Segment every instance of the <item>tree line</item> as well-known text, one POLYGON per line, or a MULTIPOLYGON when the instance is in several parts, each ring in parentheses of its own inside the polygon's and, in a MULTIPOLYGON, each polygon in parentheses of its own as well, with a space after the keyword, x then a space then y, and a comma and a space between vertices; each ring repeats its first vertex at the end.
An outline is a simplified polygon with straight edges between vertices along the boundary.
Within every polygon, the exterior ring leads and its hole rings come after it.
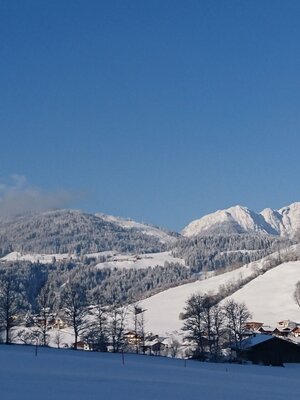
POLYGON ((229 347, 229 344, 234 344, 236 348, 240 348, 245 337, 246 331, 245 323, 251 318, 251 314, 245 303, 238 303, 231 299, 226 301, 223 305, 220 305, 216 296, 198 293, 193 295, 187 300, 184 311, 181 315, 184 324, 182 329, 187 333, 186 338, 192 345, 192 357, 196 359, 203 360, 208 359, 212 361, 217 361, 221 359, 223 355, 223 350, 229 347))
MULTIPOLYGON (((4 342, 8 344, 17 341, 30 344, 37 343, 45 346, 49 345, 49 330, 54 313, 61 313, 68 327, 72 328, 74 339, 74 349, 77 349, 78 340, 84 340, 94 351, 107 351, 109 345, 113 353, 128 350, 138 353, 145 352, 145 343, 146 339, 144 310, 137 302, 129 307, 123 306, 113 298, 111 306, 105 303, 101 292, 97 289, 88 294, 83 286, 78 282, 68 281, 58 295, 53 286, 47 282, 37 296, 36 320, 31 330, 21 328, 31 316, 29 311, 21 313, 23 300, 13 276, 10 272, 1 275, 0 282, 0 324, 4 342), (129 348, 124 334, 128 328, 128 317, 130 320, 135 339, 129 348)), ((183 322, 182 330, 185 334, 185 339, 189 344, 190 349, 188 355, 196 359, 203 360, 220 361, 224 355, 224 349, 228 349, 231 343, 236 348, 242 348, 247 333, 246 324, 252 316, 245 303, 240 303, 230 299, 222 302, 219 295, 196 293, 188 298, 180 318, 183 322)), ((293 296, 295 301, 300 307, 300 282, 297 282, 293 296)), ((60 348, 61 340, 59 328, 55 338, 56 345, 60 348)), ((174 355, 179 344, 174 341, 174 355)))
MULTIPOLYGON (((84 286, 77 282, 70 281, 65 284, 61 292, 57 293, 51 283, 46 282, 37 297, 34 315, 24 304, 24 300, 12 273, 8 272, 0 276, 0 327, 3 334, 3 341, 8 345, 16 340, 27 344, 38 343, 45 346, 49 345, 49 330, 52 325, 53 316, 59 314, 68 326, 73 330, 74 340, 74 346, 76 350, 79 339, 87 342, 93 350, 106 351, 108 345, 112 344, 112 352, 118 352, 124 344, 125 318, 128 311, 127 307, 122 307, 120 303, 115 302, 108 307, 98 289, 88 295, 84 286), (27 325, 33 328, 29 330, 23 327, 27 325)), ((56 341, 59 348, 60 339, 57 335, 56 341)), ((141 326, 136 324, 136 329, 141 326)))

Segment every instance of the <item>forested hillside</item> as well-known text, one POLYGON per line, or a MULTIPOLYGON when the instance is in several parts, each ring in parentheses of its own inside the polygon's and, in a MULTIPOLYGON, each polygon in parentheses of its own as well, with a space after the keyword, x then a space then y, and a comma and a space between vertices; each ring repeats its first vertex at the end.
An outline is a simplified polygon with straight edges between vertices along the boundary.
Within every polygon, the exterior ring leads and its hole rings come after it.
POLYGON ((273 252, 277 251, 289 245, 291 241, 282 239, 269 235, 223 235, 199 236, 188 238, 180 238, 177 243, 173 253, 176 257, 180 257, 184 259, 187 265, 191 267, 194 272, 207 271, 223 268, 230 266, 235 268, 250 262, 258 260, 273 252))
MULTIPOLYGON (((140 230, 135 228, 126 229, 118 224, 95 215, 72 210, 48 211, 40 214, 31 214, 4 221, 0 221, 0 257, 12 251, 53 254, 60 253, 67 253, 79 255, 110 250, 115 250, 121 252, 132 252, 136 253, 145 252, 157 252, 166 250, 168 246, 167 240, 162 240, 159 235, 147 234, 140 230)), ((170 234, 171 241, 175 238, 170 234)), ((169 235, 164 232, 165 237, 169 235)))

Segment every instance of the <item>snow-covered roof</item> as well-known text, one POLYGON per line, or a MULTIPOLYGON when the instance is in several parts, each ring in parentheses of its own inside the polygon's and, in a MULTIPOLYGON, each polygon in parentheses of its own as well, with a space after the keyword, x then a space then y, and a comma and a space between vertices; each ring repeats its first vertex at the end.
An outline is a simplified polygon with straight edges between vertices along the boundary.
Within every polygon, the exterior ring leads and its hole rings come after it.
MULTIPOLYGON (((274 338, 274 336, 261 334, 262 335, 256 335, 243 340, 240 342, 239 349, 247 350, 261 343, 265 342, 274 338)), ((235 349, 236 348, 235 344, 230 347, 233 349, 235 349)))

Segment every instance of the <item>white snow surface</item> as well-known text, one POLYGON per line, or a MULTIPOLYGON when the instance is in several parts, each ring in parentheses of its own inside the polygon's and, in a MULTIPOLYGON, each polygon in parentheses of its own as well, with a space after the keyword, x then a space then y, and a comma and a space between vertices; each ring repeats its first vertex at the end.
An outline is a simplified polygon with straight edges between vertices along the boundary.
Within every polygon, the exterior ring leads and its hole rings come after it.
MULTIPOLYGON (((144 254, 124 254, 113 251, 105 251, 96 253, 86 254, 86 258, 98 258, 103 257, 107 258, 107 261, 98 263, 95 268, 116 268, 120 269, 127 268, 141 269, 149 267, 163 266, 167 263, 178 263, 184 266, 185 262, 183 259, 172 256, 171 252, 150 253, 144 254)), ((49 264, 53 262, 54 257, 57 261, 72 260, 70 259, 77 260, 79 257, 74 254, 46 254, 28 253, 12 252, 1 258, 0 261, 23 261, 38 262, 44 264, 49 264)))
POLYGON ((242 399, 247 400, 283 400, 297 398, 299 394, 299 382, 300 366, 296 364, 287 364, 285 368, 248 365, 222 364, 203 363, 192 361, 185 362, 179 359, 171 359, 160 357, 125 354, 125 362, 123 366, 121 354, 114 354, 43 348, 39 348, 37 357, 33 346, 10 346, 0 345, 0 356, 1 398, 7 400, 76 400, 93 400, 97 399, 112 400, 180 400, 184 399, 195 400, 203 399, 222 400, 242 399))
POLYGON ((161 266, 165 266, 165 263, 178 263, 182 265, 185 265, 184 259, 173 257, 170 252, 162 252, 158 253, 151 253, 135 255, 125 254, 117 254, 111 257, 109 261, 98 263, 95 268, 110 268, 127 269, 132 268, 137 269, 141 269, 149 267, 161 266))
POLYGON ((293 298, 296 283, 300 280, 300 261, 295 261, 282 264, 251 281, 241 289, 236 292, 230 297, 236 301, 241 302, 245 302, 250 311, 253 313, 253 320, 263 322, 268 324, 275 325, 281 320, 290 320, 300 323, 300 309, 296 304, 293 298))
MULTIPOLYGON (((289 319, 300 322, 300 310, 293 300, 293 293, 295 289, 295 285, 300 279, 300 261, 282 264, 263 274, 254 279, 230 297, 240 302, 245 302, 253 316, 252 319, 258 321, 266 323, 276 323, 284 319, 289 319)), ((161 292, 142 301, 143 308, 147 309, 145 316, 147 330, 163 335, 175 333, 180 333, 183 323, 179 316, 183 311, 187 300, 193 293, 215 293, 219 291, 220 285, 225 285, 231 282, 235 282, 239 279, 251 275, 256 271, 261 269, 266 261, 266 258, 262 260, 248 264, 236 270, 180 286, 161 292)))
POLYGON ((267 208, 260 213, 256 213, 248 208, 239 205, 215 212, 193 221, 184 228, 182 232, 183 235, 189 237, 201 234, 214 233, 222 233, 229 229, 233 232, 240 233, 257 233, 279 235, 284 237, 289 236, 293 236, 300 228, 300 202, 297 202, 277 210, 267 208))
POLYGON ((22 261, 39 262, 43 264, 53 263, 53 261, 54 257, 57 261, 69 260, 67 259, 74 258, 78 258, 74 255, 71 255, 67 253, 65 254, 41 254, 33 253, 29 254, 29 253, 25 254, 18 252, 14 251, 1 258, 0 260, 5 261, 22 261))
POLYGON ((161 242, 166 243, 174 243, 176 240, 176 238, 163 230, 157 227, 134 221, 134 220, 117 217, 100 213, 97 213, 96 216, 100 217, 106 221, 114 223, 120 226, 125 229, 136 229, 147 235, 154 236, 158 238, 161 242))

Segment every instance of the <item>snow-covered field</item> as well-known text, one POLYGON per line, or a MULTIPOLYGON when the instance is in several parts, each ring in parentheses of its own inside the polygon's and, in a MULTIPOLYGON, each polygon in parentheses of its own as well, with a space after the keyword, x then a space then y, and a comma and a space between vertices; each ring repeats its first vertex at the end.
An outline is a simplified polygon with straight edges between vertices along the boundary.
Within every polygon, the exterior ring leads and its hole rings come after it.
MULTIPOLYGON (((253 315, 253 320, 257 320, 269 324, 273 324, 283 319, 290 319, 300 323, 300 310, 292 298, 296 282, 300 280, 300 261, 283 264, 254 279, 231 297, 238 301, 244 301, 253 315)), ((216 293, 221 285, 236 281, 240 278, 244 278, 252 274, 255 270, 259 270, 262 267, 264 260, 252 263, 236 270, 220 275, 167 290, 148 298, 142 302, 142 306, 148 311, 145 313, 146 325, 148 330, 164 335, 181 329, 182 325, 179 315, 183 310, 188 297, 194 293, 216 293)))
POLYGON ((125 362, 123 366, 121 354, 110 354, 40 348, 36 358, 34 347, 0 345, 0 387, 1 399, 10 400, 61 400, 94 400, 98 399, 109 400, 180 400, 184 399, 195 400, 203 399, 218 400, 230 400, 243 398, 243 400, 283 400, 297 398, 299 394, 299 387, 300 365, 292 364, 284 368, 247 365, 221 364, 215 364, 187 361, 186 368, 183 360, 146 356, 140 356, 125 354, 125 362))
MULTIPOLYGON (((25 254, 18 252, 14 251, 6 255, 6 256, 0 259, 3 261, 23 261, 38 262, 42 264, 46 264, 53 263, 54 259, 58 261, 68 260, 68 259, 72 258, 72 255, 67 254, 69 253, 63 254, 38 254, 34 253, 30 254, 25 254)), ((74 254, 73 257, 75 257, 74 254)))
MULTIPOLYGON (((107 258, 107 261, 98 263, 95 267, 100 268, 118 268, 122 269, 124 268, 128 269, 130 268, 139 269, 158 266, 164 266, 166 262, 171 263, 178 263, 185 266, 185 261, 180 258, 173 257, 170 252, 166 252, 142 254, 119 254, 113 251, 105 251, 96 253, 86 254, 86 258, 99 258, 103 257, 107 258)), ((38 262, 44 264, 48 264, 53 263, 54 259, 57 261, 61 261, 73 259, 78 259, 78 256, 71 254, 34 254, 36 253, 29 254, 25 254, 18 252, 13 252, 0 259, 3 261, 23 261, 38 262)))
POLYGON ((112 257, 110 261, 103 262, 96 265, 97 268, 118 268, 122 269, 124 268, 128 269, 130 268, 139 269, 158 266, 163 266, 167 263, 178 263, 182 265, 185 265, 184 259, 173 257, 170 252, 162 252, 160 253, 154 253, 135 255, 116 255, 112 257))

